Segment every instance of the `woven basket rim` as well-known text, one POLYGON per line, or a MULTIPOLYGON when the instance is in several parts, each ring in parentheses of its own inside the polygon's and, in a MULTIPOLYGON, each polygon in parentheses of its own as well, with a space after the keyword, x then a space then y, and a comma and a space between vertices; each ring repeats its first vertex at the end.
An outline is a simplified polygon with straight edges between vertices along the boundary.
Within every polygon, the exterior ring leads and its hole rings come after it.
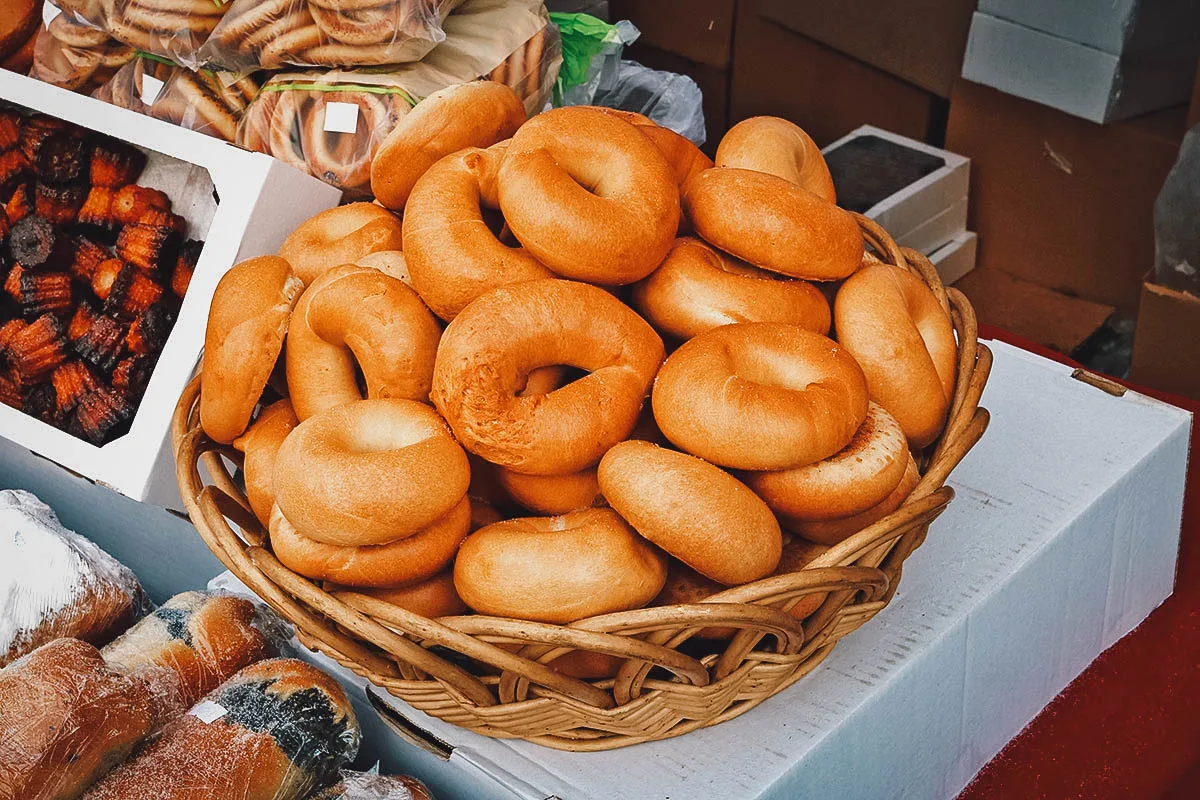
POLYGON ((299 640, 425 712, 490 736, 521 738, 565 750, 601 750, 678 735, 737 716, 800 679, 825 658, 839 640, 884 608, 896 591, 904 560, 921 544, 929 526, 954 496, 945 479, 987 429, 988 413, 978 405, 990 370, 991 352, 979 342, 974 311, 964 294, 942 285, 935 268, 921 253, 898 246, 877 223, 854 213, 868 247, 881 261, 905 268, 925 282, 953 322, 959 344, 957 382, 945 428, 937 441, 919 455, 921 476, 916 488, 897 510, 837 544, 800 570, 729 588, 697 603, 635 609, 559 625, 474 615, 429 619, 356 592, 327 593, 319 584, 288 569, 270 551, 268 535, 253 514, 234 473, 241 454, 206 438, 198 423, 199 373, 184 391, 175 410, 171 433, 178 483, 188 514, 210 550, 234 575, 295 626, 299 640), (574 650, 612 656, 623 661, 614 678, 587 680, 566 676, 546 663, 574 650), (737 632, 724 644, 696 653, 697 634, 710 626, 732 628, 737 632), (789 612, 806 597, 825 598, 802 620, 789 612))

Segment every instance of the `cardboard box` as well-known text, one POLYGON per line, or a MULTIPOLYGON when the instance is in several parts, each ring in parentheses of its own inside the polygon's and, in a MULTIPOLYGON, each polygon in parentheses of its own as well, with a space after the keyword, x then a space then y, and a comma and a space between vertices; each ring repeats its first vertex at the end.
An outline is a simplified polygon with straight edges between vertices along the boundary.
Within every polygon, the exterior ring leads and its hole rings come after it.
MULTIPOLYGON (((1190 431, 1190 414, 1132 392, 1117 397, 1072 378, 1071 369, 999 343, 991 343, 996 363, 982 403, 992 412, 992 428, 951 477, 957 496, 908 562, 895 600, 871 622, 839 644, 825 662, 794 686, 738 718, 678 738, 599 753, 565 753, 517 740, 489 739, 435 720, 394 699, 387 700, 410 724, 404 735, 379 744, 385 764, 411 771, 447 797, 595 800, 690 798, 694 800, 792 800, 799 797, 952 799, 990 758, 1099 654, 1131 630, 1172 592, 1190 431)), ((327 659, 306 655, 357 687, 365 683, 327 659)))
POLYGON ((638 43, 679 56, 688 61, 721 69, 728 68, 731 56, 737 0, 610 0, 609 5, 613 19, 628 19, 642 32, 638 43))
POLYGON ((979 266, 1000 270, 1044 287, 1133 313, 1138 305, 1142 274, 1154 257, 1153 204, 1174 161, 1184 132, 1182 108, 1103 126, 967 81, 960 81, 952 98, 946 148, 972 159, 968 225, 980 235, 979 266))
POLYGON ((1132 358, 1131 379, 1146 386, 1200 400, 1200 337, 1196 336, 1200 328, 1200 297, 1154 284, 1147 280, 1143 284, 1132 358))
POLYGON ((943 138, 947 104, 941 97, 764 18, 759 12, 761 1, 743 0, 738 7, 730 98, 730 123, 761 114, 782 116, 802 126, 822 147, 866 123, 917 140, 940 144, 943 138))
POLYGON ((765 0, 761 5, 761 15, 805 36, 823 43, 944 98, 949 97, 954 80, 959 76, 971 14, 975 7, 975 0, 908 0, 902 3, 882 3, 875 0, 808 0, 800 4, 793 0, 765 0))
POLYGON ((969 231, 963 231, 955 236, 952 240, 929 255, 944 285, 953 285, 970 272, 975 269, 977 256, 978 237, 976 233, 969 231))
POLYGON ((1199 43, 1192 40, 1175 41, 1132 52, 1108 52, 978 12, 973 17, 962 70, 963 78, 1100 123, 1127 118, 1186 102, 1190 93, 1199 43))
POLYGON ((830 165, 841 204, 863 214, 883 226, 899 244, 930 253, 949 242, 966 227, 970 164, 967 158, 870 125, 864 125, 824 148, 823 152, 830 165), (889 194, 888 190, 917 174, 916 179, 889 194), (903 174, 896 165, 902 161, 907 169, 903 174))
POLYGON ((211 296, 218 280, 232 265, 247 258, 276 251, 289 232, 310 215, 338 204, 340 191, 265 155, 241 150, 215 139, 0 69, 0 101, 39 111, 132 143, 151 154, 143 181, 163 180, 177 210, 192 222, 192 235, 205 241, 189 290, 127 434, 99 448, 7 406, 0 406, 0 435, 68 468, 133 498, 179 508, 168 433, 176 401, 191 376, 201 350, 211 296))
POLYGON ((1130 52, 1184 39, 1195 39, 1200 25, 1200 7, 1192 0, 1086 0, 1082 3, 1077 0, 979 0, 977 11, 1108 53, 1130 52))
POLYGON ((1037 343, 1066 354, 1072 353, 1099 329, 1114 312, 1114 307, 1095 303, 1054 291, 1037 284, 1015 278, 1004 272, 982 264, 954 284, 971 300, 980 322, 1003 328, 1037 343))

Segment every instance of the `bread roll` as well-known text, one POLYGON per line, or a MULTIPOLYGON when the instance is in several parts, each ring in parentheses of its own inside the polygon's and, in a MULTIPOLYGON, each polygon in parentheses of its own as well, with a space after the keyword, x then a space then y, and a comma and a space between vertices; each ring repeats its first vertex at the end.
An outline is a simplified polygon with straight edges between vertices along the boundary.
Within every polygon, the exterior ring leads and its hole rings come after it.
POLYGON ((279 448, 287 436, 299 423, 290 401, 284 398, 263 409, 248 430, 232 443, 235 448, 244 454, 243 467, 247 498, 255 515, 265 528, 269 524, 271 509, 274 504, 274 465, 279 448))

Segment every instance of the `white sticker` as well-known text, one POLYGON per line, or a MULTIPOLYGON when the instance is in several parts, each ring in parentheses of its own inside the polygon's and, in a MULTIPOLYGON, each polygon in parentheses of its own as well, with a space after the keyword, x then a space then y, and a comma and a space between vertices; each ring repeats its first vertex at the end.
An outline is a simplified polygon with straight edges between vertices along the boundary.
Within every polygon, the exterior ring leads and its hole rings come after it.
POLYGON ((357 130, 359 106, 353 103, 330 102, 325 105, 324 131, 353 134, 357 130))
POLYGON ((164 82, 150 75, 142 75, 142 87, 140 97, 142 103, 148 106, 153 105, 158 98, 161 91, 164 86, 164 82))
POLYGON ((229 711, 219 704, 205 699, 191 710, 189 714, 198 718, 204 723, 209 724, 226 715, 229 711))

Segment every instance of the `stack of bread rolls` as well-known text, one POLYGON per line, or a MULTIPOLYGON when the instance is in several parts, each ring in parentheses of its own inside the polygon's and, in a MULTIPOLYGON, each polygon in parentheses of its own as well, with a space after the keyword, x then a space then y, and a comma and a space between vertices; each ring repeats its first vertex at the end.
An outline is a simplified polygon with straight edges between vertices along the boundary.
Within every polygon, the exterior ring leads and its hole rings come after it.
MULTIPOLYGON (((324 213, 301 225, 275 257, 241 265, 226 275, 215 296, 203 366, 200 418, 207 435, 243 451, 248 497, 283 564, 338 591, 364 592, 424 614, 481 613, 556 624, 654 604, 689 603, 730 587, 801 568, 831 546, 895 510, 917 485, 917 454, 938 439, 954 392, 957 350, 949 313, 919 277, 868 255, 856 218, 836 205, 833 184, 818 148, 800 128, 780 118, 754 118, 731 128, 711 162, 687 140, 641 116, 589 106, 555 109, 522 123, 503 87, 471 84, 438 94, 401 121, 372 166, 372 183, 383 205, 353 204, 324 213), (281 360, 287 380, 271 380, 281 360)), ((594 678, 612 667, 594 661, 558 667, 594 678)), ((808 594, 791 611, 810 614, 824 598, 808 594)), ((713 628, 705 636, 727 639, 734 631, 713 628)))

